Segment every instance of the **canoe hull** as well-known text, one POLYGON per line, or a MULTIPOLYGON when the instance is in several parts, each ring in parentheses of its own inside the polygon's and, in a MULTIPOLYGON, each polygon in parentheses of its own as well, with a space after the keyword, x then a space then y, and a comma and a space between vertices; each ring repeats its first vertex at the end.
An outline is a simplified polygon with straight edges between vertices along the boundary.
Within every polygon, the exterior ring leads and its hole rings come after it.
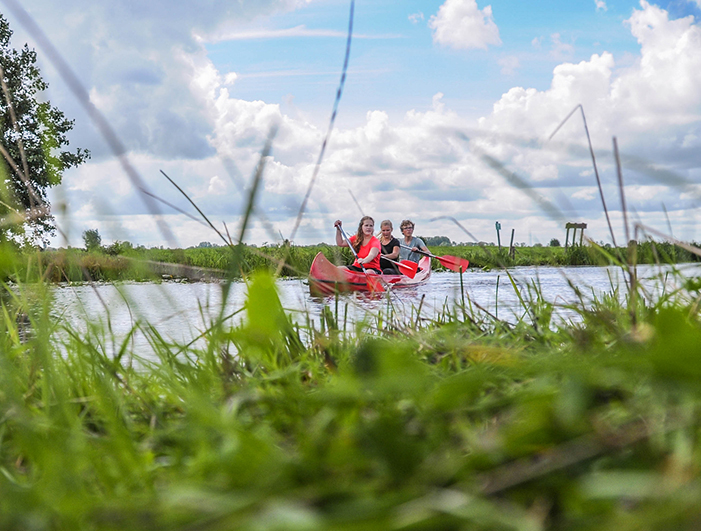
MULTIPOLYGON (((310 269, 309 278, 310 293, 314 296, 322 296, 331 295, 337 292, 370 291, 365 273, 352 271, 336 267, 320 251, 316 256, 310 269)), ((421 269, 413 279, 401 274, 395 275, 378 275, 369 271, 368 275, 378 279, 386 289, 390 287, 393 289, 414 286, 426 282, 430 277, 431 272, 430 265, 430 258, 424 256, 418 265, 421 269)))

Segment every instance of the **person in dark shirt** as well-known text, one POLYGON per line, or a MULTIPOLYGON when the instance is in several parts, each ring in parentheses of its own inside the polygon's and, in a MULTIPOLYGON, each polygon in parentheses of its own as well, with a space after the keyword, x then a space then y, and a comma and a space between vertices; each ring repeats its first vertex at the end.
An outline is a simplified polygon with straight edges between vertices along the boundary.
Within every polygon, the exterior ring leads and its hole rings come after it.
POLYGON ((381 234, 379 239, 381 244, 381 255, 380 264, 383 274, 399 274, 399 271, 396 265, 384 259, 398 260, 400 249, 400 243, 392 234, 393 227, 390 220, 383 220, 380 226, 381 230, 381 234))

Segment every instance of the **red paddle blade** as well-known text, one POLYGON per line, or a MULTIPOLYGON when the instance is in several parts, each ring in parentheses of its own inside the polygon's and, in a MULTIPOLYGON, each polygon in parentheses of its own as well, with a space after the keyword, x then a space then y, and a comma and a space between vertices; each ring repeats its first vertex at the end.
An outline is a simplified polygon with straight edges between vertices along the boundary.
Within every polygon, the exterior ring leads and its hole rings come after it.
POLYGON ((403 274, 411 279, 415 278, 418 268, 418 264, 412 261, 407 260, 403 261, 397 263, 399 269, 403 274))
POLYGON ((448 269, 458 272, 466 272, 470 262, 466 259, 448 255, 444 256, 436 257, 441 264, 448 269))

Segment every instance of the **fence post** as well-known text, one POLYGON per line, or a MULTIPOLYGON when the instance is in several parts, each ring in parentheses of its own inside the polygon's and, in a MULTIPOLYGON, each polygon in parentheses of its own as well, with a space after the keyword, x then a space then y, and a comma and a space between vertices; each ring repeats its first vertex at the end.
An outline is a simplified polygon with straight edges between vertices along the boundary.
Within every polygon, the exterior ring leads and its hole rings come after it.
POLYGON ((515 229, 512 228, 510 244, 509 249, 509 255, 513 261, 515 258, 515 249, 513 243, 514 239, 515 229))

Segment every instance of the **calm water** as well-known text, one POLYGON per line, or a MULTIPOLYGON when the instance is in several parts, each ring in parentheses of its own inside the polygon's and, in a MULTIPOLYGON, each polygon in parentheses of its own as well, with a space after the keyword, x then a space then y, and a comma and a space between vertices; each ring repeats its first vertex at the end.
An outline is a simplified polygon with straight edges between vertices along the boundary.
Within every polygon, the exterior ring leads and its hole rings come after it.
MULTIPOLYGON (((66 323, 85 331, 89 322, 109 323, 118 345, 137 322, 151 324, 163 336, 179 343, 188 342, 197 337, 220 312, 223 286, 213 283, 185 283, 165 282, 160 284, 138 283, 60 286, 55 289, 54 313, 66 323)), ((622 297, 626 290, 624 276, 620 268, 584 267, 521 267, 508 270, 523 296, 536 284, 546 301, 556 303, 558 319, 576 319, 576 315, 560 307, 578 301, 569 283, 581 288, 585 296, 591 298, 618 287, 622 297)), ((462 300, 459 275, 451 272, 433 273, 429 282, 423 285, 394 291, 383 297, 372 298, 362 294, 341 295, 338 300, 340 316, 347 312, 348 321, 353 322, 391 306, 397 315, 411 315, 423 300, 421 316, 432 317, 447 303, 462 300)), ((463 278, 466 302, 471 301, 507 321, 516 321, 524 311, 507 273, 502 270, 484 271, 471 269, 463 278)), ((335 310, 336 298, 311 298, 305 279, 278 281, 279 294, 283 305, 297 321, 303 322, 308 318, 317 320, 324 304, 335 310)), ((665 275, 670 269, 643 265, 637 271, 643 285, 654 296, 678 286, 673 286, 674 275, 665 275)), ((225 315, 233 314, 243 306, 246 295, 246 284, 236 283, 232 287, 225 309, 225 315)), ((136 352, 147 357, 151 349, 145 336, 139 331, 132 339, 136 352)), ((701 266, 689 264, 678 266, 684 276, 701 276, 701 266)), ((243 318, 243 313, 238 313, 230 319, 233 324, 243 318)))

